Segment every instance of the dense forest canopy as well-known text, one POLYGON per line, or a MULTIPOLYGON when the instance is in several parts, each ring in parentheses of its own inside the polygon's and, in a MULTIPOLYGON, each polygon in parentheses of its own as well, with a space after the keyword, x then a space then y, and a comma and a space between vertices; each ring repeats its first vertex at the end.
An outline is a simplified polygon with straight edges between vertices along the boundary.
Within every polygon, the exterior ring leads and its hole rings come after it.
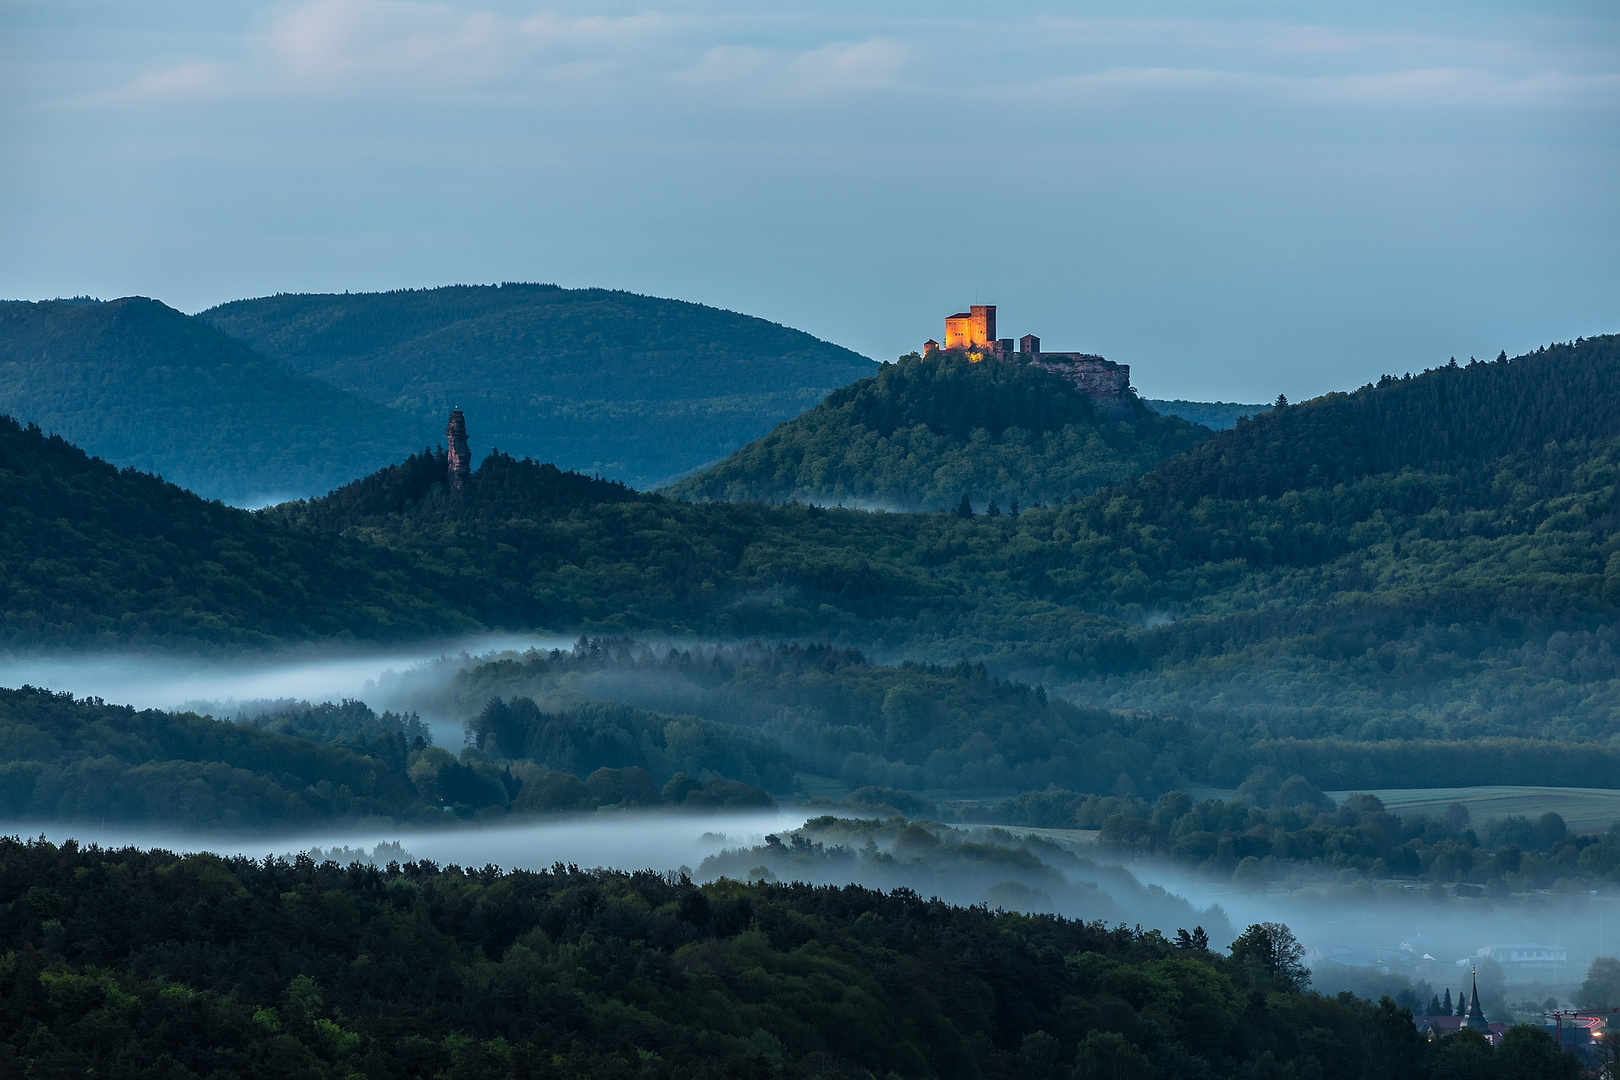
POLYGON ((1036 506, 1132 477, 1164 458, 1196 445, 1208 434, 1192 423, 1159 415, 1135 401, 1133 424, 1104 417, 1068 380, 1039 368, 1011 363, 974 363, 952 356, 922 358, 914 354, 832 394, 816 408, 789 421, 710 468, 669 488, 670 494, 688 499, 835 502, 910 510, 956 507, 963 497, 983 510, 993 499, 1000 506, 1036 506))
POLYGON ((1427 1043, 1396 1004, 1310 994, 1294 936, 1276 923, 1250 926, 1226 952, 1122 927, 951 906, 907 892, 722 881, 700 887, 680 877, 598 871, 507 872, 414 862, 383 867, 83 847, 0 839, 0 1066, 39 1074, 133 1076, 160 1060, 171 1076, 689 1077, 700 1076, 1109 1078, 1330 1076, 1347 1078, 1574 1078, 1579 1066, 1538 1029, 1516 1026, 1495 1050, 1473 1033, 1427 1043))
POLYGON ((563 289, 552 285, 508 284, 349 294, 286 294, 227 303, 197 317, 276 360, 406 414, 442 419, 453 406, 463 408, 477 451, 497 448, 649 488, 716 459, 819 401, 829 391, 868 374, 875 365, 853 352, 775 323, 697 304, 602 289, 563 289))
POLYGON ((395 460, 436 433, 434 422, 380 406, 257 353, 210 326, 151 299, 132 297, 103 303, 49 302, 0 302, 0 411, 36 424, 113 463, 157 474, 205 497, 247 503, 323 492, 395 460))

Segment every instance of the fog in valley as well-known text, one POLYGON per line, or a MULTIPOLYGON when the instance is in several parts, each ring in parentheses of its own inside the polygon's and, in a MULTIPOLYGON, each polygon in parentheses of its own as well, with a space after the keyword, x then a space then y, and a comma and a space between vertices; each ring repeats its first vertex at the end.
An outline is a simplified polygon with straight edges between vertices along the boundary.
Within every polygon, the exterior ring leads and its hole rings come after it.
MULTIPOLYGON (((949 901, 1176 931, 1201 926, 1217 948, 1253 922, 1285 922, 1306 947, 1319 989, 1399 994, 1418 1004, 1449 987, 1454 997, 1477 963, 1487 1006, 1501 1015, 1515 1004, 1570 999, 1594 956, 1620 952, 1620 906, 1613 897, 1580 891, 1458 898, 1428 884, 1299 877, 1244 886, 1163 861, 1130 859, 1093 847, 1095 832, 974 825, 967 809, 958 824, 915 822, 830 801, 796 805, 786 797, 780 809, 742 813, 614 810, 526 819, 520 824, 468 823, 447 813, 444 827, 401 826, 380 820, 331 831, 214 835, 122 827, 116 822, 68 826, 17 821, 4 824, 6 833, 112 847, 131 845, 234 855, 409 861, 540 870, 555 864, 685 873, 700 881, 720 877, 909 889, 949 901), (1479 949, 1506 944, 1554 946, 1551 965, 1534 969, 1477 959, 1479 949)), ((305 651, 235 663, 153 655, 6 659, 0 663, 0 686, 34 685, 143 708, 189 709, 223 718, 246 718, 278 703, 362 700, 375 710, 418 711, 437 745, 456 753, 464 743, 463 721, 478 710, 451 687, 456 674, 491 656, 572 646, 568 640, 488 637, 443 645, 378 653, 305 651)), ((553 697, 615 699, 678 714, 690 688, 665 677, 596 671, 524 689, 553 697)))
MULTIPOLYGON (((466 640, 379 652, 315 646, 243 660, 222 661, 194 656, 174 656, 157 653, 0 657, 0 687, 30 685, 140 708, 189 710, 224 718, 278 702, 360 700, 375 709, 397 708, 396 695, 383 690, 405 672, 415 674, 413 685, 428 677, 446 684, 455 672, 478 661, 474 658, 511 650, 565 648, 573 642, 550 638, 486 635, 466 640)), ((434 731, 435 743, 455 749, 461 745, 461 718, 420 709, 421 719, 434 731)))

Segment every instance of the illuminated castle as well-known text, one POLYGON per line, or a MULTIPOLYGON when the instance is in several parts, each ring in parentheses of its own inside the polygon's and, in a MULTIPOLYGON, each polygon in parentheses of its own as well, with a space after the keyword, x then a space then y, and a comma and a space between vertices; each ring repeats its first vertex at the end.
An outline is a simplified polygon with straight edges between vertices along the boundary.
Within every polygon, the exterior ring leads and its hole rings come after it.
POLYGON ((1130 399, 1130 368, 1097 355, 1074 352, 1042 352, 1039 337, 1029 333, 1016 341, 997 338, 996 307, 992 305, 972 305, 967 312, 959 312, 945 318, 945 346, 931 339, 924 344, 924 357, 953 353, 976 363, 988 359, 1039 367, 1066 378, 1110 418, 1134 422, 1135 418, 1130 399))

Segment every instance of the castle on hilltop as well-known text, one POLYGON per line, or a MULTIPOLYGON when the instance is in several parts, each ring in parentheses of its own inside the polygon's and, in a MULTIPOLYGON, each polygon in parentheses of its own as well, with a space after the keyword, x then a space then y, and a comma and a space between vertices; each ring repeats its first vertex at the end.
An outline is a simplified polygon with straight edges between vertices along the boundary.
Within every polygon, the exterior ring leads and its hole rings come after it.
POLYGON ((924 344, 924 358, 947 353, 960 355, 975 363, 988 359, 1009 363, 1025 364, 1053 372, 1067 379, 1102 412, 1111 418, 1134 422, 1135 416, 1130 403, 1130 366, 1109 361, 1098 355, 1073 352, 1042 352, 1040 337, 1028 333, 1018 340, 1015 351, 1013 338, 997 339, 996 305, 974 305, 966 312, 959 312, 945 318, 945 346, 931 339, 924 344))

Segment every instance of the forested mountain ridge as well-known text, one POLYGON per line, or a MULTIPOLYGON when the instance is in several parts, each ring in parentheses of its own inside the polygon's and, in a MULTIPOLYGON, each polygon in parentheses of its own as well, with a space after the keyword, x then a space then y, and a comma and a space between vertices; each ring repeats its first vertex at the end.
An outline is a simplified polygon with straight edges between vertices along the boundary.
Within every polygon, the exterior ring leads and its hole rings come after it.
POLYGON ((461 492, 452 492, 433 464, 436 455, 424 454, 405 465, 319 499, 275 507, 265 514, 296 528, 341 528, 349 538, 392 549, 398 558, 424 567, 433 581, 454 582, 454 602, 488 626, 660 630, 682 633, 832 636, 860 632, 873 621, 897 626, 932 605, 960 608, 955 588, 906 561, 903 538, 920 524, 913 516, 883 522, 868 514, 757 504, 693 505, 500 454, 485 458, 461 492))
POLYGON ((1620 434, 1620 334, 1549 346, 1509 361, 1504 352, 1494 363, 1451 364, 1415 376, 1387 377, 1351 393, 1331 393, 1297 407, 1273 409, 1244 422, 1243 432, 1224 432, 1184 458, 1166 462, 1141 481, 1143 490, 1161 486, 1167 498, 1185 503, 1206 496, 1224 499, 1274 498, 1286 491, 1333 486, 1379 473, 1472 464, 1556 442, 1606 440, 1620 434), (1399 393, 1384 393, 1399 384, 1399 393))
POLYGON ((947 355, 924 359, 913 354, 829 395, 818 407, 789 421, 705 471, 670 486, 669 494, 687 499, 835 502, 910 510, 956 507, 964 496, 982 509, 990 502, 1031 506, 1068 497, 1134 476, 1164 458, 1197 445, 1208 433, 1187 421, 1157 415, 1133 399, 1135 423, 1110 422, 1067 379, 1027 364, 973 363, 947 355))
POLYGON ((374 404, 261 355, 207 325, 151 299, 130 297, 101 303, 63 302, 0 302, 0 411, 35 423, 114 463, 158 474, 207 497, 241 503, 323 492, 397 458, 435 433, 431 423, 374 404))
MULTIPOLYGON (((33 573, 88 550, 71 532, 27 548, 86 509, 70 500, 16 550, 36 553, 6 570, 34 591, 8 593, 8 626, 42 626, 60 639, 124 640, 163 620, 172 640, 238 642, 347 633, 360 637, 464 626, 734 638, 815 639, 857 646, 887 660, 981 658, 991 672, 1043 683, 1087 704, 1144 709, 1193 722, 1216 741, 1193 755, 1228 775, 1291 754, 1331 763, 1346 740, 1443 740, 1518 737, 1603 742, 1620 733, 1610 672, 1620 641, 1620 546, 1613 509, 1620 441, 1543 438, 1604 430, 1602 417, 1575 418, 1515 397, 1513 362, 1438 371, 1357 392, 1352 417, 1378 431, 1381 415, 1419 415, 1438 384, 1464 407, 1436 413, 1400 452, 1354 461, 1334 486, 1309 486, 1344 461, 1344 398, 1274 410, 1139 478, 1074 501, 1013 515, 883 514, 757 503, 690 504, 492 455, 460 495, 448 491, 431 452, 334 497, 231 520, 272 524, 254 541, 289 554, 255 562, 197 554, 176 577, 267 598, 278 588, 299 599, 284 610, 261 599, 235 613, 214 598, 186 610, 213 613, 178 621, 165 591, 115 600, 116 559, 65 573, 33 573), (1239 462, 1283 436, 1294 438, 1275 495, 1219 498, 1205 493, 1239 462), (1507 456, 1491 455, 1475 414, 1498 407, 1479 385, 1505 387, 1500 406, 1517 425, 1507 456), (310 598, 309 576, 330 573, 337 585, 322 604, 310 598), (303 558, 352 559, 356 575, 303 564, 303 558), (360 599, 387 580, 401 586, 373 607, 360 599)), ((1534 353, 1605 413, 1602 383, 1612 338, 1534 353)), ((159 527, 157 514, 132 532, 137 551, 159 527)), ((104 522, 89 521, 87 534, 114 540, 104 522)))
POLYGON ((412 454, 403 462, 354 481, 320 498, 286 503, 274 508, 273 515, 315 527, 339 530, 361 526, 386 527, 391 520, 436 521, 497 521, 549 517, 577 508, 587 508, 606 503, 655 500, 657 496, 641 494, 616 481, 606 481, 526 459, 520 461, 497 450, 485 458, 476 472, 476 480, 453 492, 447 482, 449 458, 442 447, 412 454))
POLYGON ((34 427, 0 416, 0 638, 8 647, 54 645, 160 645, 207 649, 261 646, 292 640, 434 636, 476 628, 477 624, 443 600, 421 569, 372 544, 285 526, 256 514, 208 501, 149 474, 108 464, 34 427))
POLYGON ((197 316, 277 360, 404 413, 442 419, 456 405, 465 411, 474 443, 649 487, 718 458, 776 424, 812 406, 831 390, 870 373, 872 362, 848 350, 765 320, 701 305, 604 289, 563 289, 552 285, 506 284, 355 294, 287 294, 227 303, 197 316))

